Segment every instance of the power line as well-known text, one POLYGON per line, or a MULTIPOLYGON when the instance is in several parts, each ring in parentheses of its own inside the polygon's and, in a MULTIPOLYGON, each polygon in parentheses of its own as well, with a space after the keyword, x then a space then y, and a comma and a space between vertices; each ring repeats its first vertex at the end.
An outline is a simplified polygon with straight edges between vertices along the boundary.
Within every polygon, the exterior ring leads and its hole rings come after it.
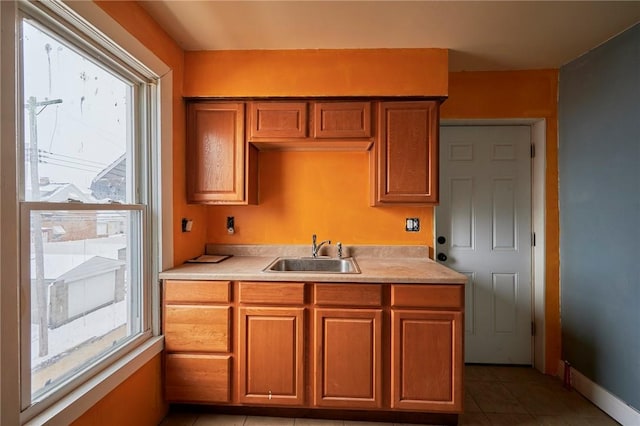
POLYGON ((98 162, 81 158, 77 157, 70 156, 41 149, 38 149, 38 152, 46 154, 57 157, 64 157, 72 160, 76 160, 85 163, 92 163, 99 166, 104 167, 108 165, 108 163, 106 163, 98 162))

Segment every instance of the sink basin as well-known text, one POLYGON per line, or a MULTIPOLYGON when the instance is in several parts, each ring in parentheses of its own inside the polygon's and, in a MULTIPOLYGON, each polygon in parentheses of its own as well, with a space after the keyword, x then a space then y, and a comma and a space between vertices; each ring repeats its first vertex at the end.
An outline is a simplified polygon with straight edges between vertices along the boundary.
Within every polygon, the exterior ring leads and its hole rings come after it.
POLYGON ((262 271, 268 272, 286 272, 309 273, 330 273, 347 274, 360 273, 360 270, 354 258, 334 258, 320 257, 316 258, 308 257, 296 258, 277 258, 262 271))

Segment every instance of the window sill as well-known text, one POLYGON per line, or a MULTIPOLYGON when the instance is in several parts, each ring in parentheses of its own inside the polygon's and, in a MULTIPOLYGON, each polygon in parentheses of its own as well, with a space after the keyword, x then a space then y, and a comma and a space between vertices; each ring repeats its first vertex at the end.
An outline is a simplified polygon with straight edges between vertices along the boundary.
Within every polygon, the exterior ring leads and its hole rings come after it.
POLYGON ((157 336, 151 338, 104 370, 53 405, 33 418, 23 424, 29 426, 47 424, 70 424, 128 378, 163 350, 164 336, 157 336))

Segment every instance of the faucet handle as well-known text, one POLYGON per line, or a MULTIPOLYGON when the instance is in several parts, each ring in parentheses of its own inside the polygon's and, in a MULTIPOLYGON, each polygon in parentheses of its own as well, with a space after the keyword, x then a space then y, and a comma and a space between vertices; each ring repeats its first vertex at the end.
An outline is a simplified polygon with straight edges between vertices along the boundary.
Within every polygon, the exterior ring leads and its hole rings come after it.
POLYGON ((342 258, 343 256, 343 247, 341 242, 338 242, 337 245, 337 254, 338 258, 342 258))

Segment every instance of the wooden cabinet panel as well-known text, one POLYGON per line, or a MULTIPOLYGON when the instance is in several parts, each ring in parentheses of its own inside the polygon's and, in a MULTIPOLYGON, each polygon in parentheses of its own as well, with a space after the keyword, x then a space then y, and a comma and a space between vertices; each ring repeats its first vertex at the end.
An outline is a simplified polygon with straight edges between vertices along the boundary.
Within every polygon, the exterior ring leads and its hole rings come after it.
POLYGON ((227 306, 173 305, 165 305, 165 325, 164 330, 166 350, 170 352, 229 352, 230 346, 229 330, 230 326, 230 314, 231 308, 227 306))
POLYGON ((249 139, 252 140, 262 138, 303 138, 307 137, 307 102, 250 102, 250 112, 249 139))
POLYGON ((421 101, 417 102, 383 102, 379 104, 377 145, 375 149, 374 186, 374 205, 389 203, 422 204, 433 204, 438 202, 438 140, 439 110, 437 101, 421 101))
POLYGON ((171 402, 230 402, 230 373, 231 357, 227 355, 222 356, 212 355, 178 354, 167 354, 165 360, 165 389, 166 399, 171 402))
POLYGON ((366 138, 371 136, 371 102, 339 102, 317 102, 313 103, 313 126, 315 138, 366 138))
POLYGON ((315 329, 314 342, 314 402, 316 406, 344 408, 382 408, 382 310, 348 309, 334 309, 316 308, 314 316, 315 329))
POLYGON ((194 203, 246 203, 245 182, 244 104, 228 102, 222 103, 192 102, 187 105, 187 138, 186 151, 187 195, 188 201, 194 203))
POLYGON ((440 309, 442 308, 463 309, 464 305, 464 286, 460 285, 411 285, 393 284, 391 291, 391 303, 392 307, 436 308, 440 309))
POLYGON ((255 304, 288 305, 300 304, 304 304, 304 283, 268 282, 239 282, 239 294, 238 298, 240 303, 255 304))
POLYGON ((170 281, 165 281, 164 287, 165 295, 165 302, 172 303, 228 303, 230 300, 230 281, 192 281, 172 280, 170 281))
POLYGON ((274 307, 239 307, 239 334, 238 401, 242 403, 284 405, 302 405, 304 401, 304 308, 274 307))
POLYGON ((362 284, 358 283, 348 284, 327 284, 323 283, 314 285, 314 303, 317 305, 342 306, 353 306, 364 307, 381 306, 382 302, 382 286, 378 284, 362 284))
POLYGON ((462 312, 453 312, 391 310, 392 332, 392 367, 391 400, 392 408, 401 409, 443 412, 462 412, 462 370, 463 366, 462 353, 462 312))

